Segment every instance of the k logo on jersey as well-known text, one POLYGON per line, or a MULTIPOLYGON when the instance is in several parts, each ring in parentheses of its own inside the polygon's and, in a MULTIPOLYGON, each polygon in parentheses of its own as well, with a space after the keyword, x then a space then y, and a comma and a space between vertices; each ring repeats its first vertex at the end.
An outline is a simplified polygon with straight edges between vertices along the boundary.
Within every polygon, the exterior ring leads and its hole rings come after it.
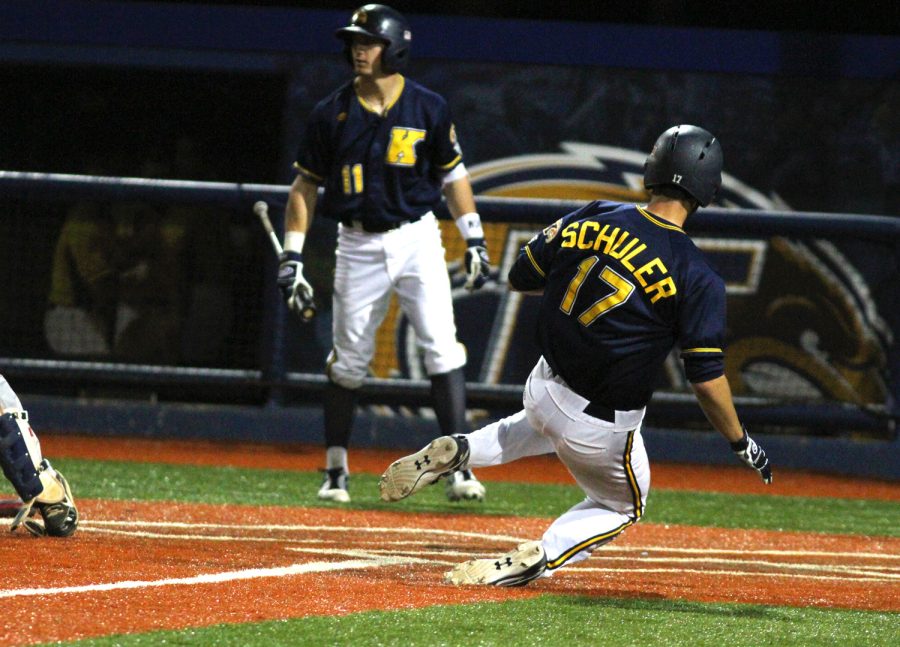
POLYGON ((426 135, 425 130, 396 126, 391 129, 390 143, 386 155, 386 163, 396 166, 414 166, 417 158, 415 148, 416 144, 424 139, 426 135))

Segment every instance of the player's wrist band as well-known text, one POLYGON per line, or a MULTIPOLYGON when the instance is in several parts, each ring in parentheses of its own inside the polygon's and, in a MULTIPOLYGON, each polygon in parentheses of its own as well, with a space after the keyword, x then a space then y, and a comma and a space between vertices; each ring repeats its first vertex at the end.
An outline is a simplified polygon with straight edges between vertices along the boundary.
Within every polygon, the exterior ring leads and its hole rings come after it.
POLYGON ((285 231, 284 246, 283 248, 285 252, 291 252, 302 253, 303 248, 305 241, 305 233, 297 231, 285 231))
POLYGON ((742 424, 742 430, 743 434, 741 439, 730 443, 732 450, 736 452, 741 452, 745 450, 749 445, 749 436, 745 427, 742 424))
POLYGON ((457 226, 464 240, 476 238, 484 239, 484 233, 479 214, 475 212, 471 212, 461 216, 455 220, 457 226))

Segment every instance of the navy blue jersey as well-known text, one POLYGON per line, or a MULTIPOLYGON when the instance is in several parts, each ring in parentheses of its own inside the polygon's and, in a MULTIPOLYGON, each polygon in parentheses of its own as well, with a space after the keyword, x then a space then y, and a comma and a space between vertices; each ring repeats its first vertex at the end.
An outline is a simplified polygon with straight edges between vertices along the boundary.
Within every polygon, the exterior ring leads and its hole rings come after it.
POLYGON ((461 162, 462 156, 446 101, 439 95, 408 79, 401 77, 401 90, 397 99, 381 115, 369 108, 356 93, 351 80, 315 106, 308 120, 306 130, 299 146, 295 167, 307 179, 325 187, 322 209, 324 216, 349 224, 353 220, 360 221, 366 229, 382 230, 387 226, 417 219, 434 208, 440 199, 443 176, 461 162))
POLYGON ((693 383, 712 379, 724 374, 725 285, 683 230, 638 206, 595 201, 546 228, 523 247, 509 274, 511 285, 521 291, 543 289, 538 328, 538 344, 549 365, 575 391, 589 400, 619 410, 639 409, 648 403, 666 358, 676 344, 680 346, 688 377, 693 383))

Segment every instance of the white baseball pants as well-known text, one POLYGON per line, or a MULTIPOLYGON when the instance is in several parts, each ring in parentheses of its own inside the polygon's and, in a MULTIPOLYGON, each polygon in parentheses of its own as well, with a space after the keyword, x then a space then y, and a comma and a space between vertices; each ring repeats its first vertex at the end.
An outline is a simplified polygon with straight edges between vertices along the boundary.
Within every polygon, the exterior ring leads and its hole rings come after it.
POLYGON ((409 319, 416 334, 418 346, 423 352, 426 371, 429 375, 445 373, 463 366, 466 361, 465 348, 457 341, 450 283, 440 231, 434 214, 428 214, 418 221, 384 233, 368 233, 357 227, 339 225, 333 300, 333 348, 327 360, 327 371, 331 380, 348 389, 358 388, 367 374, 375 349, 376 332, 388 310, 392 291, 397 295, 401 309, 409 319))
POLYGON ((640 431, 645 409, 616 412, 615 422, 600 420, 583 413, 587 400, 569 389, 561 378, 555 376, 542 356, 526 381, 523 397, 524 410, 467 435, 471 450, 469 467, 476 468, 507 463, 523 457, 555 452, 587 497, 555 520, 543 535, 542 542, 548 561, 548 571, 588 558, 593 549, 612 540, 642 516, 650 484, 649 464, 640 431))
POLYGON ((17 395, 4 377, 0 374, 0 411, 21 411, 23 408, 21 403, 17 395))

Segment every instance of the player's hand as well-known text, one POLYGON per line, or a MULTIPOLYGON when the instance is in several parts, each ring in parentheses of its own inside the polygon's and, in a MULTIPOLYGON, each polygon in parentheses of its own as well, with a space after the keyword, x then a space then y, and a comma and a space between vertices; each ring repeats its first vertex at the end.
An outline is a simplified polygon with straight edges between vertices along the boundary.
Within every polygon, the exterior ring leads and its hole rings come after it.
POLYGON ((470 291, 479 289, 485 284, 489 277, 490 267, 490 263, 484 239, 482 238, 471 238, 466 241, 467 245, 467 249, 465 253, 464 262, 466 277, 465 288, 470 291))
POLYGON ((296 314, 304 321, 309 321, 314 317, 316 312, 313 300, 313 289, 303 275, 303 269, 302 254, 295 252, 289 251, 281 254, 277 283, 278 287, 290 310, 296 314))
POLYGON ((769 484, 772 482, 772 478, 768 459, 764 450, 754 440, 750 438, 745 427, 742 424, 743 436, 741 440, 731 443, 732 450, 745 464, 758 472, 764 483, 769 484))

